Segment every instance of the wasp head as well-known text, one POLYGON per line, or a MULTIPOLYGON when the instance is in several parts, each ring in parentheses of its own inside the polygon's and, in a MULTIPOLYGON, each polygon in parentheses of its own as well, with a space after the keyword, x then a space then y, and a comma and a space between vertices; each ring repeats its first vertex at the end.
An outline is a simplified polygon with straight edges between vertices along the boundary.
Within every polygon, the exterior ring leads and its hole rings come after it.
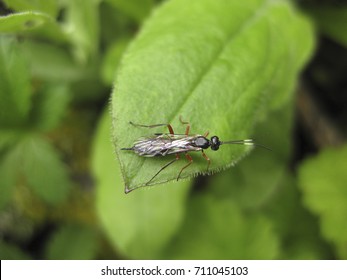
POLYGON ((212 138, 211 136, 210 145, 211 149, 215 151, 219 149, 219 147, 221 144, 221 142, 220 142, 218 137, 217 136, 213 136, 212 138))

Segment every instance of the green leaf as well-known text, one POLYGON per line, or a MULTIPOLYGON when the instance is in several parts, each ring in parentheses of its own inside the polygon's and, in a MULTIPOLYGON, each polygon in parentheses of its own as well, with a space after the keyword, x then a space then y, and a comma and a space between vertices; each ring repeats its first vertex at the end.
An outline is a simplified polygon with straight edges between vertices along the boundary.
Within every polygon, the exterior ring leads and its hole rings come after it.
POLYGON ((168 249, 168 255, 164 256, 173 259, 274 259, 278 254, 279 246, 279 242, 278 238, 272 229, 271 223, 262 215, 257 213, 253 214, 246 214, 242 212, 238 206, 228 199, 216 199, 208 195, 198 195, 190 201, 186 219, 176 239, 168 249))
MULTIPOLYGON (((145 24, 141 32, 129 47, 124 55, 121 68, 116 79, 112 100, 113 120, 113 139, 127 189, 134 189, 145 185, 153 175, 167 162, 169 158, 141 158, 129 151, 120 151, 124 147, 131 147, 134 141, 147 134, 167 131, 163 129, 143 129, 130 126, 129 121, 147 124, 172 123, 176 133, 183 133, 186 128, 179 123, 179 115, 192 123, 191 132, 202 134, 207 131, 219 136, 221 140, 246 139, 250 137, 254 124, 267 113, 270 107, 278 108, 289 99, 288 90, 292 88, 300 69, 310 53, 313 45, 311 24, 291 6, 290 1, 268 1, 264 0, 240 1, 223 0, 219 1, 197 0, 192 1, 172 0, 164 3, 145 24), (279 75, 283 78, 278 81, 286 85, 278 85, 276 79, 279 75), (285 70, 290 70, 284 77, 285 70), (280 91, 272 89, 284 89, 280 91)), ((217 152, 211 152, 207 155, 211 158, 210 173, 219 171, 235 164, 250 150, 245 147, 236 145, 225 145, 217 152)), ((176 179, 180 169, 187 163, 183 160, 174 164, 156 177, 152 184, 161 183, 176 179)), ((199 173, 205 173, 207 164, 200 154, 194 157, 194 164, 183 171, 181 178, 190 177, 199 173)))
POLYGON ((274 229, 281 239, 282 247, 281 253, 279 257, 281 259, 327 259, 331 258, 330 252, 330 248, 321 236, 319 232, 319 225, 317 219, 302 205, 301 196, 297 186, 296 178, 287 171, 278 184, 277 189, 263 206, 262 209, 263 213, 270 218, 274 229))
POLYGON ((137 259, 141 258, 157 258, 164 247, 170 240, 173 235, 177 230, 183 218, 186 198, 190 185, 188 181, 169 184, 162 188, 154 188, 136 191, 129 194, 124 194, 120 170, 114 155, 110 138, 111 119, 108 110, 105 111, 99 125, 94 144, 94 148, 92 160, 94 172, 97 184, 97 211, 101 222, 111 242, 118 251, 124 256, 137 259))
POLYGON ((54 18, 49 15, 45 13, 33 11, 29 11, 27 12, 23 12, 11 14, 6 16, 0 17, 0 32, 9 33, 19 33, 25 35, 35 35, 42 38, 48 38, 50 41, 62 43, 67 43, 67 36, 63 31, 60 25, 56 22, 54 18))
POLYGON ((28 66, 23 56, 19 51, 16 41, 12 38, 1 35, 0 40, 0 118, 0 125, 3 126, 19 125, 24 121, 29 111, 31 103, 30 100, 30 80, 28 66))
POLYGON ((10 150, 4 155, 1 154, 0 161, 0 194, 1 192, 0 199, 0 209, 3 209, 9 202, 11 200, 15 185, 17 181, 18 171, 18 153, 14 150, 10 150))
POLYGON ((100 38, 102 46, 110 46, 114 42, 119 40, 125 37, 128 38, 133 37, 138 28, 138 25, 132 21, 132 20, 117 9, 112 5, 105 1, 100 4, 100 38))
POLYGON ((0 129, 0 153, 1 153, 7 149, 15 144, 21 137, 23 133, 23 131, 12 129, 0 129))
POLYGON ((36 128, 42 131, 47 131, 55 128, 61 120, 65 113, 68 105, 71 98, 71 93, 66 85, 60 84, 54 85, 49 85, 42 91, 35 96, 35 105, 33 109, 32 122, 36 128))
POLYGON ((30 11, 31 12, 25 12, 10 14, 9 15, 0 17, 0 32, 12 33, 22 31, 33 29, 34 29, 42 25, 51 18, 47 15, 43 13, 30 11))
POLYGON ((69 193, 70 187, 70 183, 66 168, 61 161, 57 152, 47 141, 38 137, 32 136, 23 140, 18 146, 22 160, 17 161, 21 163, 22 171, 26 179, 28 184, 34 191, 34 192, 46 202, 50 204, 55 204, 60 203, 66 199, 69 193))
POLYGON ((22 52, 29 63, 31 70, 31 75, 42 80, 64 82, 74 82, 88 75, 91 69, 83 67, 74 63, 73 58, 66 50, 50 43, 39 42, 26 40, 26 41, 21 43, 20 46, 22 52))
POLYGON ((3 260, 27 260, 31 259, 31 257, 25 253, 19 248, 16 246, 5 242, 1 240, 0 241, 0 259, 3 260))
POLYGON ((333 149, 331 148, 323 150, 320 154, 307 160, 300 166, 299 173, 299 185, 303 192, 305 205, 314 213, 318 215, 320 219, 321 230, 324 237, 328 240, 334 243, 337 252, 342 260, 347 258, 347 225, 346 221, 347 211, 347 190, 346 185, 347 177, 346 173, 347 163, 347 146, 333 149))
POLYGON ((47 14, 42 12, 32 11, 26 11, 28 12, 23 12, 11 14, 6 16, 0 17, 0 32, 9 33, 18 33, 22 35, 29 36, 34 36, 52 41, 58 43, 68 43, 68 38, 59 24, 55 20, 54 18, 47 14))
POLYGON ((11 196, 13 188, 18 181, 18 178, 25 178, 29 186, 33 189, 36 194, 49 204, 55 204, 60 203, 66 199, 69 193, 70 187, 70 183, 66 168, 60 160, 56 150, 46 141, 36 136, 30 135, 24 135, 24 137, 10 149, 0 161, 0 175, 2 179, 0 182, 0 188, 2 195, 0 202, 0 206, 3 206, 7 203, 11 196))
POLYGON ((94 259, 95 257, 98 242, 96 233, 91 229, 85 226, 69 225, 61 228, 54 234, 48 245, 47 250, 47 258, 54 260, 83 260, 94 259))
POLYGON ((106 53, 103 59, 102 67, 101 72, 103 82, 110 85, 112 84, 115 76, 116 70, 117 69, 121 59, 121 57, 129 43, 129 39, 125 38, 116 41, 115 43, 111 44, 106 53))
POLYGON ((149 13, 150 12, 153 5, 153 0, 134 0, 128 1, 130 0, 106 0, 106 2, 110 3, 110 4, 138 22, 141 23, 149 13))
POLYGON ((346 31, 347 19, 347 5, 339 7, 326 6, 320 7, 315 7, 307 9, 307 12, 313 17, 317 24, 320 30, 325 34, 337 42, 347 46, 347 35, 346 31))
POLYGON ((58 7, 57 0, 4 0, 5 4, 10 8, 18 12, 27 11, 38 11, 46 13, 52 16, 53 17, 57 16, 58 11, 58 7))
POLYGON ((92 57, 93 59, 97 53, 99 34, 99 24, 98 7, 100 0, 63 0, 66 11, 64 20, 65 22, 65 30, 74 46, 74 53, 77 60, 84 64, 92 57))

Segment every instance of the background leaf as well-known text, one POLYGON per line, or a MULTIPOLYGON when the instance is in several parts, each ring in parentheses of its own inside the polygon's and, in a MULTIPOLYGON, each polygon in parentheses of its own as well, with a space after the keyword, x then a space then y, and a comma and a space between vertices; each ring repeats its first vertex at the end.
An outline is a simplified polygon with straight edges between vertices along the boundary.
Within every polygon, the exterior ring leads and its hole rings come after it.
POLYGON ((323 237, 319 233, 319 224, 317 218, 310 213, 304 206, 301 200, 301 194, 298 188, 296 179, 288 170, 277 183, 276 189, 261 207, 261 211, 271 220, 274 230, 278 235, 281 240, 281 251, 278 259, 292 259, 296 260, 301 259, 305 260, 310 259, 331 259, 332 257, 329 245, 325 242, 323 237))
POLYGON ((62 119, 70 101, 71 97, 71 93, 65 84, 50 84, 45 87, 40 93, 35 96, 35 104, 32 116, 32 122, 36 128, 41 130, 46 131, 53 129, 62 119))
POLYGON ((55 20, 54 18, 47 14, 42 12, 32 11, 24 11, 26 12, 21 12, 7 15, 0 18, 0 32, 9 33, 19 33, 25 36, 35 36, 41 38, 47 39, 53 42, 63 43, 67 43, 68 38, 59 24, 55 20))
POLYGON ((28 137, 18 145, 20 157, 18 161, 22 164, 22 171, 26 179, 28 184, 34 191, 34 192, 46 202, 54 205, 63 201, 67 198, 71 186, 70 183, 66 168, 61 161, 57 152, 48 142, 38 137, 28 137))
POLYGON ((93 169, 97 182, 97 210, 104 229, 114 246, 121 254, 131 258, 140 259, 157 258, 160 252, 169 241, 177 230, 184 216, 185 202, 190 183, 187 181, 169 184, 163 188, 159 188, 133 192, 128 195, 124 194, 120 170, 113 153, 110 138, 111 119, 108 111, 106 109, 100 122, 94 144, 93 161, 93 169))
POLYGON ((64 0, 64 4, 66 9, 65 19, 64 17, 65 25, 65 31, 68 35, 71 41, 74 45, 74 52, 75 56, 80 63, 84 64, 91 58, 95 59, 97 51, 99 39, 99 19, 98 8, 100 0, 64 0))
POLYGON ((5 4, 10 8, 18 12, 27 11, 40 11, 48 14, 52 16, 53 17, 57 16, 58 10, 58 1, 56 0, 4 0, 5 4))
POLYGON ((326 5, 321 7, 318 6, 310 8, 309 6, 306 11, 311 15, 312 15, 322 33, 328 36, 337 42, 347 46, 347 35, 346 31, 347 19, 347 5, 329 6, 326 5))
POLYGON ((324 237, 335 244, 338 253, 342 259, 347 259, 347 225, 346 221, 347 211, 347 199, 346 178, 345 173, 347 166, 347 145, 338 149, 327 149, 323 151, 317 156, 307 160, 299 167, 299 185, 304 194, 304 202, 307 207, 320 218, 321 230, 324 237))
POLYGON ((153 0, 130 0, 132 1, 124 0, 106 0, 106 2, 110 3, 110 4, 138 22, 141 22, 149 13, 153 5, 153 0))
MULTIPOLYGON (((278 107, 288 99, 288 89, 292 88, 299 69, 312 48, 312 31, 309 23, 286 1, 270 1, 256 0, 244 2, 236 1, 192 1, 172 0, 164 3, 145 24, 141 32, 128 48, 123 58, 112 100, 114 139, 116 149, 127 188, 133 189, 144 185, 151 177, 168 159, 141 158, 130 152, 119 151, 120 148, 132 146, 133 141, 144 135, 167 130, 150 131, 129 126, 129 121, 148 124, 171 123, 178 134, 185 130, 178 120, 180 115, 192 123, 192 133, 202 134, 206 131, 219 135, 222 140, 249 138, 255 123, 268 112, 269 106, 278 107), (289 64, 291 68, 281 82, 285 84, 283 92, 273 91, 278 86, 275 79, 283 67, 288 71, 289 64), (306 40, 297 41, 297 36, 306 40)), ((209 172, 215 172, 235 164, 248 151, 245 147, 234 145, 221 147, 222 152, 208 154, 212 163, 209 172)), ((186 162, 176 162, 174 167, 161 173, 152 183, 156 184, 175 179, 179 171, 186 162)), ((184 171, 181 178, 206 171, 206 161, 198 154, 194 159, 194 164, 184 171)))
POLYGON ((0 17, 0 31, 3 32, 14 32, 23 31, 36 28, 42 25, 47 21, 49 20, 49 16, 43 13, 30 11, 31 12, 24 12, 12 14, 10 14, 6 16, 0 17))
POLYGON ((0 259, 3 260, 27 260, 31 259, 30 256, 25 253, 19 248, 16 246, 12 244, 7 243, 1 240, 0 241, 0 259))
POLYGON ((104 57, 103 60, 101 72, 102 78, 105 84, 107 84, 112 85, 116 72, 120 63, 121 57, 129 43, 129 39, 127 38, 123 38, 119 40, 118 40, 112 44, 111 44, 104 57))
POLYGON ((97 242, 98 242, 96 233, 91 229, 85 226, 69 225, 61 228, 55 234, 50 241, 50 243, 47 248, 47 258, 53 260, 83 260, 92 259, 96 256, 97 242))
POLYGON ((10 150, 3 153, 0 159, 0 194, 1 192, 0 201, 0 210, 4 208, 9 202, 12 197, 14 190, 15 184, 17 183, 18 169, 18 153, 14 150, 10 150))
POLYGON ((60 82, 64 82, 64 83, 77 81, 83 78, 91 72, 91 67, 87 69, 75 63, 71 54, 66 50, 58 46, 43 42, 33 41, 25 41, 20 44, 21 51, 29 63, 32 76, 36 78, 48 81, 60 82))
POLYGON ((171 245, 168 251, 173 253, 166 257, 176 259, 272 259, 277 257, 279 246, 279 241, 272 229, 271 223, 261 214, 246 214, 241 212, 238 206, 228 199, 217 199, 207 195, 200 195, 195 197, 190 201, 187 213, 187 217, 177 238, 171 245))
POLYGON ((30 88, 29 71, 28 66, 22 54, 20 53, 17 45, 15 39, 5 36, 0 36, 0 115, 0 125, 3 126, 18 125, 22 123, 26 117, 29 111, 31 103, 30 96, 30 88))

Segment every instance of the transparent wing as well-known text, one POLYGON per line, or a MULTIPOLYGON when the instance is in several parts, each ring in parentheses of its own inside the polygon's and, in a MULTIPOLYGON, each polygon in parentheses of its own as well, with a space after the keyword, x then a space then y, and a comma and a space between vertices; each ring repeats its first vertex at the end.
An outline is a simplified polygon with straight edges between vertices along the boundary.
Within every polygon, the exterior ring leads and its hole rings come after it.
POLYGON ((177 134, 161 134, 154 137, 143 137, 135 142, 133 148, 134 152, 142 156, 152 157, 157 156, 163 156, 171 154, 186 152, 191 151, 197 151, 202 149, 192 145, 193 141, 196 136, 189 136, 177 134))

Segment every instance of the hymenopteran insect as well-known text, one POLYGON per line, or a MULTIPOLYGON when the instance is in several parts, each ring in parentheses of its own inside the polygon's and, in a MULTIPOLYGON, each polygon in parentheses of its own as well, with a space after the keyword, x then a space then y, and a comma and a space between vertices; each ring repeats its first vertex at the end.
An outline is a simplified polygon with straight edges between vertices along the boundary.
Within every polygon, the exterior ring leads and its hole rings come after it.
POLYGON ((202 135, 198 134, 190 135, 190 123, 183 121, 180 116, 180 123, 187 125, 184 134, 175 134, 171 124, 157 124, 149 125, 137 124, 130 122, 132 126, 151 128, 163 126, 167 126, 169 133, 155 133, 154 135, 146 137, 142 137, 135 142, 131 148, 123 148, 120 150, 131 150, 140 156, 147 157, 165 156, 174 154, 175 158, 163 166, 159 170, 146 184, 147 185, 162 171, 176 161, 180 159, 180 154, 184 153, 188 161, 188 163, 184 166, 182 168, 178 174, 177 179, 178 180, 183 170, 193 163, 193 159, 187 152, 200 151, 207 162, 207 171, 210 165, 210 160, 205 153, 204 150, 210 147, 213 151, 217 151, 222 144, 237 144, 257 146, 262 146, 257 144, 251 139, 224 141, 220 141, 218 136, 214 136, 209 139, 207 139, 209 132, 206 132, 202 135))

